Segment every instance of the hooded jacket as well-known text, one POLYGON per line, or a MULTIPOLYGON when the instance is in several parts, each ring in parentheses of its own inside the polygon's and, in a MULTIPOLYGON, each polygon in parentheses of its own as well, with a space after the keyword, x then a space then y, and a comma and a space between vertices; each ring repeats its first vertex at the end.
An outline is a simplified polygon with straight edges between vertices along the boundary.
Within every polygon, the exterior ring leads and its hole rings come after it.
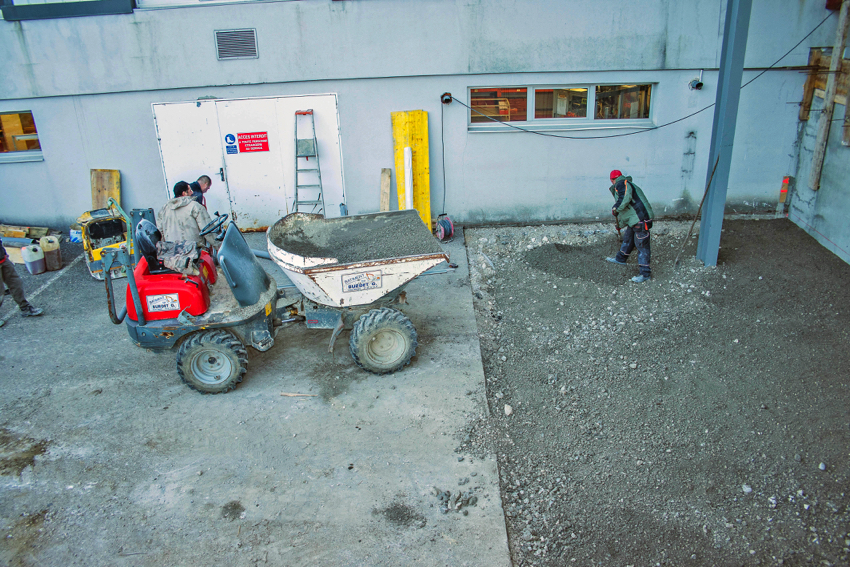
POLYGON ((633 184, 631 176, 619 175, 609 188, 615 199, 614 209, 618 214, 618 224, 621 229, 629 226, 633 226, 644 220, 650 220, 654 218, 652 207, 640 188, 633 184))
POLYGON ((188 240, 196 242, 202 246, 216 243, 212 234, 200 237, 200 230, 209 223, 211 219, 206 209, 191 196, 184 196, 171 199, 161 208, 157 215, 157 225, 163 235, 163 239, 167 241, 176 242, 188 240))

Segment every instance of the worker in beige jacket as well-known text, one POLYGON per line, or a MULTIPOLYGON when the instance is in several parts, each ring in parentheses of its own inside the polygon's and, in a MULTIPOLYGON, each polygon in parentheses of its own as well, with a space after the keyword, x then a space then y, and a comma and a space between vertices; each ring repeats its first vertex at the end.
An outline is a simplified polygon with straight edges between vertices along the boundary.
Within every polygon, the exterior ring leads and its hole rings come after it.
POLYGON ((199 233, 206 225, 210 223, 211 219, 206 209, 192 197, 192 191, 189 184, 183 181, 176 183, 173 190, 175 197, 167 202, 160 210, 157 215, 157 223, 165 241, 192 241, 197 242, 199 246, 216 245, 214 234, 209 234, 202 237, 199 233))

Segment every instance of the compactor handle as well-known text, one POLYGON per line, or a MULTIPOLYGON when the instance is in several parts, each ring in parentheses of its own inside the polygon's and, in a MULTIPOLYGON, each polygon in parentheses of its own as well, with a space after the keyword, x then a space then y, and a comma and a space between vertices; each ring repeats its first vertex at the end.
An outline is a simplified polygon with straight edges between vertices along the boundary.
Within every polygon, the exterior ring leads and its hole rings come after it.
POLYGON ((120 312, 116 312, 114 301, 114 295, 111 272, 115 257, 118 251, 112 251, 106 250, 102 257, 102 265, 106 290, 108 312, 111 320, 114 324, 118 324, 122 323, 127 313, 126 305, 123 306, 120 312))
POLYGON ((125 318, 127 314, 126 303, 119 312, 116 312, 114 301, 114 295, 112 283, 111 270, 116 257, 124 267, 128 281, 128 285, 137 315, 137 320, 140 325, 145 325, 145 320, 140 298, 128 252, 125 245, 121 245, 119 249, 106 250, 102 257, 102 265, 107 296, 107 304, 110 318, 114 324, 120 324, 125 318))

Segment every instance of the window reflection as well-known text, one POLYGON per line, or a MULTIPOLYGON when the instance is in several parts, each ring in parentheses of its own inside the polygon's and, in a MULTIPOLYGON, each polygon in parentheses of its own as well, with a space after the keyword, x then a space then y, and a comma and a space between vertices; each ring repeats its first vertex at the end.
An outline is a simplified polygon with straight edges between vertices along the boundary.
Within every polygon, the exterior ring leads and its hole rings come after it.
POLYGON ((511 121, 527 121, 527 88, 506 88, 495 87, 471 89, 471 105, 470 118, 472 123, 489 122, 494 120, 502 122, 511 121))
POLYGON ((0 152, 14 152, 34 150, 41 150, 40 145, 33 117, 31 112, 21 112, 19 113, 0 114, 0 152))
POLYGON ((598 86, 596 94, 596 119, 644 119, 649 118, 649 109, 651 85, 630 85, 598 86))
POLYGON ((570 88, 568 89, 535 89, 535 119, 587 117, 587 88, 570 88))

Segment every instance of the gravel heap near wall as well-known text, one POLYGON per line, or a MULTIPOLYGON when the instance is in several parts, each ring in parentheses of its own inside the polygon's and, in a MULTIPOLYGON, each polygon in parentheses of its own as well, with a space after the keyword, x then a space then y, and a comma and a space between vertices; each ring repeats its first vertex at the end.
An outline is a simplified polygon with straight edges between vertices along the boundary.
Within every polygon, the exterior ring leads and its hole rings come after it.
POLYGON ((516 565, 850 565, 850 419, 848 307, 850 303, 850 268, 787 220, 726 220, 718 267, 706 268, 694 258, 696 239, 691 239, 678 269, 671 264, 691 223, 658 222, 652 232, 653 281, 638 285, 627 280, 638 272, 634 256, 627 268, 604 262, 620 245, 612 226, 604 224, 468 229, 466 235, 491 415, 470 425, 460 438, 460 451, 497 453, 512 553, 516 565))

